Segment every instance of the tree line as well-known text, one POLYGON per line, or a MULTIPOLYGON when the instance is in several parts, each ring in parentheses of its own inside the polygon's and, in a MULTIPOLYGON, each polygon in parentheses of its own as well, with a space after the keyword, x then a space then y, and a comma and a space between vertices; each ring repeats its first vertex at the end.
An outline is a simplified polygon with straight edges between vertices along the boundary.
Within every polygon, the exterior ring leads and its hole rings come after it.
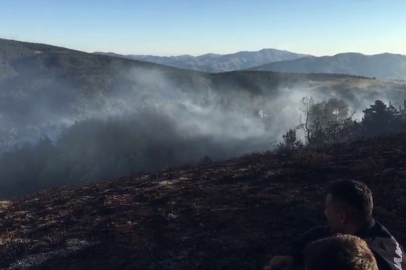
POLYGON ((391 134, 406 130, 406 99, 404 105, 397 108, 390 103, 386 105, 382 100, 377 100, 367 108, 361 111, 364 113, 362 119, 357 121, 354 117, 355 112, 351 112, 348 105, 342 100, 332 98, 325 102, 315 102, 313 98, 306 97, 302 99, 302 109, 301 107, 302 114, 297 126, 290 129, 283 135, 283 142, 278 145, 279 148, 284 148, 293 149, 306 146, 311 147, 316 147, 328 144, 341 143, 355 141, 363 138, 367 138, 391 134), (303 134, 303 138, 299 138, 298 131, 303 134))

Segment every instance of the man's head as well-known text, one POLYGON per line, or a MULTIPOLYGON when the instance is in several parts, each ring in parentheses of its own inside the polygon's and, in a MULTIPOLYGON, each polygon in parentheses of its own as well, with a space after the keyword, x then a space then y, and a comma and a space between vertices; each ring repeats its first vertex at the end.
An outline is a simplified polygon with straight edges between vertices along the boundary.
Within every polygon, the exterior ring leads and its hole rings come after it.
POLYGON ((365 224, 372 219, 373 205, 373 200, 371 190, 364 184, 359 182, 347 180, 349 181, 338 181, 329 186, 327 192, 325 214, 333 233, 354 233, 354 231, 365 224))
POLYGON ((332 270, 378 270, 376 259, 364 240, 352 235, 339 235, 316 241, 308 245, 304 251, 305 270, 323 270, 327 269, 332 270))

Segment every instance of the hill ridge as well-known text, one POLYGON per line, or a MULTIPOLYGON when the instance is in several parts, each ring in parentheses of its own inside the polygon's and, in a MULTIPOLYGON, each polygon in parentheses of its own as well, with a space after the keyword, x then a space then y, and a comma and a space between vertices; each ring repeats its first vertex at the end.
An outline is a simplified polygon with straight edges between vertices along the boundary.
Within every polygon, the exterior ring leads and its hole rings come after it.
POLYGON ((289 60, 275 62, 247 69, 249 70, 256 70, 282 72, 309 73, 334 73, 356 75, 370 77, 375 77, 382 80, 399 79, 406 79, 406 55, 386 53, 370 55, 366 55, 361 53, 341 53, 331 56, 312 56, 289 60))
POLYGON ((269 48, 265 49, 262 49, 258 51, 239 51, 234 53, 222 54, 218 54, 208 53, 196 56, 188 55, 159 56, 149 55, 140 55, 128 54, 124 55, 115 53, 93 52, 97 54, 110 55, 126 58, 140 60, 181 68, 211 73, 219 73, 244 69, 275 61, 300 58, 301 57, 306 56, 306 54, 299 54, 284 50, 280 50, 269 48))

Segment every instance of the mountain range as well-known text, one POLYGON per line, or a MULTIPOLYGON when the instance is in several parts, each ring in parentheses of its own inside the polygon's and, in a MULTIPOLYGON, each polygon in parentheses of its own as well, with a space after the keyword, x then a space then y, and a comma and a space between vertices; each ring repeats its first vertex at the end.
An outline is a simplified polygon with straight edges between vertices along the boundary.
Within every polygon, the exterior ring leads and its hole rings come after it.
POLYGON ((287 51, 272 49, 263 49, 259 51, 243 51, 232 54, 221 55, 219 54, 211 54, 211 53, 198 56, 185 55, 177 56, 169 56, 137 55, 123 55, 112 53, 95 52, 98 54, 102 54, 119 57, 127 58, 135 60, 145 61, 179 68, 214 73, 223 72, 246 69, 270 63, 271 62, 281 61, 297 59, 308 55, 294 53, 287 51))
POLYGON ((406 56, 404 55, 387 53, 374 55, 366 55, 358 53, 342 53, 332 56, 315 57, 313 56, 305 57, 298 59, 275 62, 252 68, 250 70, 256 70, 280 72, 311 73, 334 73, 355 75, 371 77, 375 77, 379 79, 406 79, 406 56))
MULTIPOLYGON (((221 97, 223 104, 232 97, 254 95, 256 99, 262 99, 266 96, 270 97, 282 89, 308 88, 329 89, 336 94, 354 95, 360 88, 371 87, 368 93, 374 95, 386 88, 393 92, 393 86, 382 85, 378 80, 365 80, 368 76, 377 78, 397 75, 401 78, 406 61, 405 56, 386 54, 374 57, 369 57, 358 54, 345 54, 332 57, 317 57, 307 56, 294 60, 280 61, 254 68, 220 73, 212 73, 176 68, 171 66, 147 62, 148 57, 139 56, 140 60, 84 52, 48 45, 0 39, 0 104, 1 126, 11 127, 32 125, 37 126, 45 119, 83 115, 100 107, 100 104, 110 104, 113 96, 121 105, 123 100, 128 103, 128 96, 123 97, 124 93, 132 95, 137 102, 153 95, 158 96, 158 91, 177 100, 174 90, 188 95, 192 93, 204 96, 204 99, 210 98, 213 92, 221 97), (315 73, 327 72, 323 74, 308 74, 312 69, 306 70, 305 66, 318 65, 321 61, 326 68, 313 69, 315 73), (361 73, 366 77, 332 74, 327 73, 348 73, 357 74, 361 73), (286 73, 263 71, 269 69, 281 69, 286 73), (381 75, 374 71, 379 70, 381 75), (366 59, 370 65, 365 64, 366 59)), ((242 52, 232 55, 218 55, 210 54, 195 58, 208 65, 216 59, 219 66, 227 59, 240 59, 234 61, 241 64, 247 59, 257 59, 256 63, 304 56, 284 51, 264 50, 258 52, 242 52)), ((192 60, 192 56, 169 58, 154 57, 159 60, 175 59, 179 62, 192 60)), ((245 65, 239 65, 238 68, 247 68, 247 61, 245 65)), ((108 105, 117 109, 116 105, 108 105)))
MULTIPOLYGON (((218 95, 224 95, 224 99, 229 99, 231 95, 255 95, 259 98, 272 93, 276 93, 278 88, 296 85, 304 86, 310 81, 319 81, 321 86, 331 80, 356 79, 352 76, 320 74, 288 74, 248 70, 213 74, 177 68, 143 61, 83 52, 54 46, 0 39, 0 113, 2 117, 2 126, 31 125, 36 125, 43 120, 59 116, 70 117, 80 115, 89 110, 89 103, 93 103, 96 107, 111 101, 111 97, 117 98, 118 93, 122 94, 140 95, 137 100, 145 99, 145 96, 151 96, 158 91, 169 91, 175 89, 188 94, 195 93, 208 96, 212 90, 218 95)), ((373 84, 377 82, 368 81, 373 84)))
MULTIPOLYGON (((38 119, 49 118, 50 116, 80 114, 89 109, 88 102, 105 104, 110 97, 137 88, 134 93, 148 92, 141 94, 151 96, 155 91, 167 89, 179 89, 185 93, 195 93, 207 95, 212 91, 219 95, 238 95, 255 94, 259 98, 272 93, 276 93, 278 88, 296 85, 304 87, 310 82, 319 81, 318 87, 324 86, 335 80, 341 82, 336 90, 345 89, 349 93, 358 87, 355 78, 362 79, 354 76, 327 74, 293 74, 262 71, 268 66, 221 73, 209 73, 178 68, 146 61, 148 57, 139 56, 140 60, 84 52, 48 45, 0 39, 0 113, 2 117, 2 126, 6 123, 19 123, 19 125, 37 125, 38 119), (351 85, 344 86, 348 80, 351 85)), ((219 66, 225 59, 237 59, 235 63, 242 63, 247 59, 261 59, 254 63, 304 56, 283 51, 263 50, 257 53, 249 52, 242 52, 232 55, 216 55, 210 54, 196 58, 210 66, 216 58, 219 66)), ((283 71, 291 72, 296 61, 300 63, 326 61, 331 58, 319 58, 308 56, 294 60, 274 62, 272 66, 292 64, 283 71)), ((387 54, 380 57, 380 61, 373 60, 385 72, 396 71, 386 59, 397 60, 398 65, 405 61, 403 56, 393 57, 387 54)), ((363 62, 364 56, 354 55, 341 61, 342 65, 350 63, 349 58, 363 62)), ((344 69, 332 69, 326 69, 326 73, 352 73, 344 69)), ((173 57, 179 62, 195 59, 190 56, 173 57)), ((369 80, 365 83, 376 86, 380 83, 369 80)), ((239 65, 238 68, 248 68, 248 62, 244 65, 239 65)), ((154 58, 158 61, 173 58, 154 58)), ((365 77, 371 73, 364 71, 365 77)), ((306 71, 298 68, 301 73, 306 71)), ((380 77, 373 72, 373 76, 380 77)), ((395 74, 401 74, 401 70, 395 74)))
POLYGON ((310 55, 272 49, 265 49, 255 52, 248 52, 244 51, 231 54, 222 55, 216 54, 207 54, 199 56, 193 56, 189 55, 165 57, 163 56, 141 55, 123 55, 112 53, 95 52, 101 54, 155 63, 185 69, 212 73, 216 73, 240 70, 248 70, 267 71, 297 73, 311 73, 344 74, 371 77, 383 80, 402 80, 406 79, 406 55, 385 53, 373 55, 366 55, 359 53, 342 53, 332 56, 324 56, 318 57, 310 55))

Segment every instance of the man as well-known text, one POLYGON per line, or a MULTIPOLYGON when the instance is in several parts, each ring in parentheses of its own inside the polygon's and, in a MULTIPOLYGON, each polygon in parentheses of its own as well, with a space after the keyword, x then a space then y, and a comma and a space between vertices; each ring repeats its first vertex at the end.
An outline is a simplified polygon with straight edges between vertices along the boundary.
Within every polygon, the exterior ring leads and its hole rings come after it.
POLYGON ((319 239, 340 233, 341 234, 348 234, 357 236, 366 241, 373 253, 377 262, 379 270, 406 270, 406 262, 405 253, 397 242, 385 227, 375 221, 372 215, 373 209, 373 203, 372 194, 368 187, 362 183, 354 181, 340 181, 332 184, 327 191, 325 214, 328 221, 329 226, 325 227, 319 227, 311 229, 293 241, 285 255, 273 257, 269 262, 269 266, 283 269, 304 268, 303 257, 303 251, 308 244, 319 239))
POLYGON ((311 243, 304 251, 304 261, 306 270, 378 270, 377 262, 368 246, 366 242, 358 237, 350 235, 341 235, 325 238, 311 243))

